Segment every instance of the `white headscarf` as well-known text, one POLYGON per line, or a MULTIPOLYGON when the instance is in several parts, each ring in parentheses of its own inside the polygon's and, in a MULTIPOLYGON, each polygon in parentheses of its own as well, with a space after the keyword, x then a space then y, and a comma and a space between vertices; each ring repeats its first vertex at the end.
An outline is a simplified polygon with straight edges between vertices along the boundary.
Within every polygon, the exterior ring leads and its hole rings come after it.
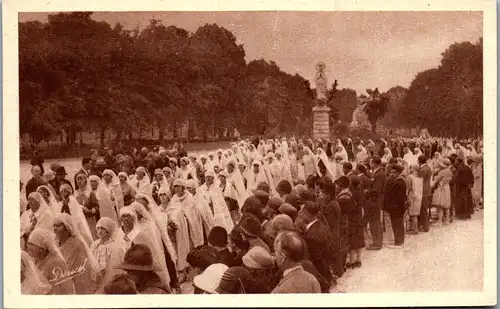
POLYGON ((45 185, 40 185, 36 190, 36 192, 42 195, 40 191, 43 189, 47 191, 49 196, 49 203, 46 204, 50 207, 55 214, 55 212, 57 208, 57 203, 58 203, 52 191, 49 187, 45 185))
POLYGON ((32 259, 27 252, 21 250, 21 271, 24 278, 21 283, 21 294, 28 295, 46 295, 51 291, 52 287, 48 280, 37 267, 32 259))
POLYGON ((31 208, 24 212, 21 216, 21 235, 29 233, 32 227, 32 217, 36 218, 36 224, 34 228, 38 228, 53 232, 52 220, 55 214, 53 210, 49 207, 40 193, 36 192, 29 193, 28 202, 31 197, 36 200, 40 205, 37 211, 33 212, 31 208))
POLYGON ((74 222, 72 216, 66 213, 59 213, 54 217, 53 221, 53 225, 60 223, 64 225, 69 234, 79 240, 84 247, 87 254, 87 259, 89 263, 90 269, 90 277, 94 280, 96 279, 98 270, 98 263, 96 259, 91 252, 89 247, 86 242, 79 230, 75 227, 74 222))

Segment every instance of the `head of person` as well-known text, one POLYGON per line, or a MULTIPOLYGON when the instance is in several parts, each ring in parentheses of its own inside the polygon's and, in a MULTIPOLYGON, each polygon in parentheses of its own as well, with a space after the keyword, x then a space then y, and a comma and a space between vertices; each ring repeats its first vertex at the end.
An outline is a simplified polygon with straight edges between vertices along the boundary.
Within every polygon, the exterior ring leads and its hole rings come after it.
POLYGON ((140 181, 141 180, 146 176, 147 172, 145 168, 146 167, 139 166, 136 170, 136 179, 140 181))
POLYGON ((275 263, 274 257, 265 249, 259 246, 255 246, 250 249, 242 258, 243 265, 248 269, 271 269, 274 267, 275 263))
POLYGON ((244 173, 246 169, 246 165, 241 163, 238 165, 238 167, 240 172, 243 173, 244 173))
POLYGON ((219 257, 216 249, 212 247, 208 246, 201 246, 192 249, 187 255, 186 260, 189 265, 191 269, 189 276, 191 278, 201 273, 211 265, 217 263, 219 259, 219 257))
POLYGON ((62 184, 60 187, 59 192, 62 199, 68 199, 73 193, 73 191, 71 187, 67 184, 62 184))
POLYGON ((54 218, 52 224, 53 224, 54 234, 56 235, 57 239, 60 244, 64 243, 66 240, 75 235, 75 230, 72 219, 71 215, 70 215, 66 213, 58 213, 54 218))
POLYGON ((128 275, 124 274, 115 275, 109 283, 105 285, 104 290, 105 294, 112 295, 121 295, 134 294, 138 294, 136 286, 134 282, 128 275))
POLYGON ((185 193, 186 183, 184 180, 180 179, 176 179, 173 183, 174 192, 180 197, 184 196, 185 193))
POLYGON ((182 159, 181 157, 180 164, 182 168, 186 168, 189 163, 189 159, 185 157, 183 157, 182 159))
POLYGON ((231 160, 227 165, 226 167, 228 172, 229 173, 233 173, 235 168, 235 162, 231 160))
POLYGON ((370 161, 370 165, 371 169, 375 169, 381 166, 381 158, 378 156, 373 156, 370 161))
POLYGON ((29 194, 27 199, 28 201, 29 209, 34 213, 36 213, 39 209, 43 201, 41 200, 43 199, 42 195, 36 192, 33 192, 29 194))
POLYGON ((35 228, 30 234, 28 239, 27 246, 27 251, 32 258, 34 259, 35 263, 42 261, 50 254, 55 252, 56 246, 54 234, 44 229, 39 228, 35 228))
POLYGON ((120 172, 118 175, 118 179, 120 183, 120 184, 124 184, 128 181, 128 177, 127 173, 123 172, 120 172))
POLYGON ((260 172, 260 166, 261 166, 260 162, 254 162, 253 165, 253 172, 257 174, 258 173, 260 172))
POLYGON ((193 278, 193 285, 199 289, 203 291, 204 294, 217 294, 216 289, 218 288, 222 278, 224 274, 229 267, 225 265, 220 263, 215 263, 206 268, 202 273, 198 275, 193 278))
POLYGON ((307 201, 303 206, 299 212, 299 216, 303 219, 303 221, 307 224, 314 221, 318 219, 318 215, 320 210, 319 205, 316 203, 311 201, 307 201))
POLYGON ((92 190, 97 190, 99 186, 100 180, 100 178, 96 175, 91 175, 89 178, 89 180, 90 186, 92 190))
POLYGON ((36 191, 37 192, 42 196, 44 200, 48 203, 50 202, 50 194, 49 189, 45 186, 39 186, 36 191))
POLYGON ((268 219, 271 220, 278 214, 278 210, 279 208, 284 202, 281 198, 277 197, 272 197, 274 198, 270 198, 265 209, 265 215, 266 213, 268 219))
POLYGON ((185 182, 185 189, 190 193, 193 195, 196 195, 197 193, 197 186, 198 188, 196 181, 194 179, 190 179, 186 181, 185 182))
POLYGON ((341 190, 349 188, 350 184, 350 181, 348 177, 346 176, 340 176, 335 182, 336 184, 339 188, 341 190))
POLYGON ((208 244, 213 247, 219 249, 223 249, 227 247, 228 243, 228 234, 224 227, 216 226, 210 230, 208 237, 208 244))
POLYGON ((243 267, 237 266, 229 268, 225 271, 220 281, 219 285, 215 290, 217 294, 251 294, 255 293, 257 287, 255 283, 254 279, 249 271, 243 267))
POLYGON ((157 182, 161 182, 163 179, 163 171, 160 169, 155 169, 154 173, 154 177, 157 182))
POLYGON ((126 252, 122 263, 119 268, 125 271, 132 281, 138 286, 139 286, 145 283, 144 280, 147 280, 151 274, 161 269, 156 269, 153 265, 153 255, 151 250, 148 245, 142 244, 133 244, 126 252))
POLYGON ((215 178, 215 173, 216 172, 208 170, 210 171, 206 171, 204 177, 205 177, 205 181, 207 185, 207 186, 211 186, 214 182, 215 178))
POLYGON ((60 181, 64 180, 67 174, 65 168, 62 166, 61 166, 57 169, 56 174, 56 179, 60 181))
POLYGON ((344 162, 342 168, 343 166, 343 171, 344 175, 346 175, 350 173, 353 169, 353 167, 351 163, 349 162, 344 162))
POLYGON ((243 220, 240 225, 241 230, 243 238, 243 239, 247 240, 259 238, 261 235, 261 224, 258 219, 253 216, 249 216, 243 220))
POLYGON ((419 175, 420 167, 418 164, 411 164, 409 168, 409 172, 413 175, 417 176, 419 175))
POLYGON ((294 229, 293 221, 290 216, 288 216, 284 214, 278 214, 273 218, 271 222, 272 230, 273 237, 276 237, 280 232, 285 231, 293 231, 294 229))
POLYGON ((358 164, 356 167, 356 169, 359 174, 363 174, 365 175, 367 174, 367 170, 366 166, 362 164, 358 164))
POLYGON ((92 167, 92 159, 88 157, 84 157, 86 158, 83 158, 81 162, 82 166, 83 169, 87 171, 91 169, 92 167))
POLYGON ((102 178, 105 184, 110 184, 112 182, 114 174, 114 172, 110 170, 104 170, 102 174, 102 178))
POLYGON ((40 166, 36 165, 34 165, 33 167, 32 165, 31 172, 34 178, 38 178, 42 176, 42 172, 40 166))
POLYGON ((81 189, 86 187, 87 185, 88 180, 86 175, 82 173, 81 173, 76 176, 76 189, 81 189))
POLYGON ((107 217, 101 217, 97 223, 96 228, 97 235, 100 240, 104 242, 111 238, 116 229, 116 226, 115 221, 107 217))
POLYGON ((125 206, 120 209, 120 221, 123 228, 127 231, 132 231, 134 228, 137 221, 137 215, 134 209, 130 206, 125 206))
POLYGON ((292 189, 292 187, 289 181, 287 180, 281 180, 278 184, 276 188, 277 193, 281 196, 279 197, 283 197, 291 193, 292 189))
POLYGON ((420 155, 418 158, 418 164, 421 165, 425 164, 427 161, 427 157, 424 155, 420 155))
POLYGON ((278 266, 283 271, 301 264, 304 259, 305 255, 305 245, 300 236, 296 232, 290 231, 284 231, 277 235, 274 244, 275 259, 278 266))
POLYGON ((391 179, 392 178, 398 178, 396 177, 400 176, 404 169, 402 165, 396 164, 391 166, 389 171, 391 179))

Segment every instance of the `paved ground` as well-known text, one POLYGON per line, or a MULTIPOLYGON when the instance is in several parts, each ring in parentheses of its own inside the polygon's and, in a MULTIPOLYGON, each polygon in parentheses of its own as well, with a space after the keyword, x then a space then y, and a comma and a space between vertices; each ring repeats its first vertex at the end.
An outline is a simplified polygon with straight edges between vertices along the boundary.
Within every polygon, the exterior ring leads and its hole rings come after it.
POLYGON ((469 221, 455 221, 450 225, 439 228, 432 226, 430 232, 417 235, 406 235, 404 249, 394 249, 386 247, 379 251, 373 251, 363 250, 362 257, 363 264, 361 268, 350 270, 339 280, 337 288, 341 292, 466 292, 483 291, 483 212, 478 210, 469 221))

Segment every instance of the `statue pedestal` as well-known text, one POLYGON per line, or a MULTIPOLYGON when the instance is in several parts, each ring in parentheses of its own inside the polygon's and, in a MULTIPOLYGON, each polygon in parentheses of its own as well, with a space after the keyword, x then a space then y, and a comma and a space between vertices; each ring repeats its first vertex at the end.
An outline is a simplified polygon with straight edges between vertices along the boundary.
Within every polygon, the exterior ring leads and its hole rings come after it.
POLYGON ((313 114, 313 139, 317 139, 319 138, 323 139, 330 138, 329 116, 330 108, 326 106, 314 106, 312 110, 313 114))

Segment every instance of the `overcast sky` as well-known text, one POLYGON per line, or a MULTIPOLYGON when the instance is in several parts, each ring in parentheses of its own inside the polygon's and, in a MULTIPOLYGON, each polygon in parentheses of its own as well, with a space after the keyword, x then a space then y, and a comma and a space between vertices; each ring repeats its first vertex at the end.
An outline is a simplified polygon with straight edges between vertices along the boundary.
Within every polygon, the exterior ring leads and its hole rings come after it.
MULTIPOLYGON (((166 25, 174 25, 192 32, 206 23, 215 23, 229 30, 236 36, 238 43, 244 45, 247 61, 262 58, 275 61, 283 71, 293 74, 297 73, 312 82, 315 75, 315 64, 319 61, 325 62, 329 86, 337 78, 340 88, 353 88, 359 93, 369 88, 379 87, 382 92, 396 85, 408 87, 415 75, 419 72, 439 65, 442 53, 451 43, 465 41, 476 42, 482 35, 482 12, 476 12, 115 12, 97 12, 92 16, 97 21, 105 20, 113 26, 117 21, 127 28, 146 27, 152 18, 159 19, 166 25)), ((36 20, 46 20, 47 13, 21 13, 19 21, 36 20)))

